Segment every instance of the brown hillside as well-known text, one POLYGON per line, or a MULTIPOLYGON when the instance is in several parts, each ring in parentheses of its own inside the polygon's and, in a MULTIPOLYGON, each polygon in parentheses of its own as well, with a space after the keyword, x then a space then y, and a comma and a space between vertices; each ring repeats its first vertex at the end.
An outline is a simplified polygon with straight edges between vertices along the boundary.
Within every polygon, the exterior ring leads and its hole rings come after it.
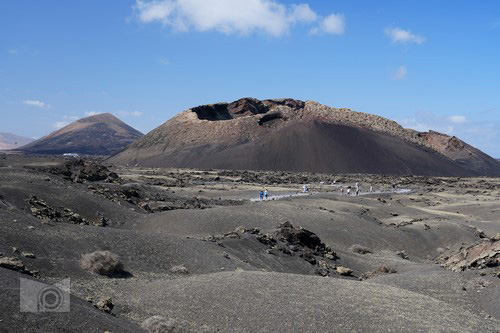
POLYGON ((143 136, 140 132, 129 126, 113 115, 108 113, 104 113, 80 119, 42 138, 20 148, 19 150, 29 153, 46 154, 55 154, 74 153, 92 155, 112 155, 122 150, 136 140, 143 136))
POLYGON ((306 102, 290 99, 257 100, 252 98, 246 98, 230 103, 221 103, 199 106, 182 112, 160 126, 119 154, 111 158, 110 162, 139 164, 145 166, 157 166, 268 170, 285 170, 323 172, 446 175, 479 175, 481 171, 469 170, 436 150, 414 130, 406 129, 395 122, 382 117, 341 108, 332 108, 313 101, 306 102))

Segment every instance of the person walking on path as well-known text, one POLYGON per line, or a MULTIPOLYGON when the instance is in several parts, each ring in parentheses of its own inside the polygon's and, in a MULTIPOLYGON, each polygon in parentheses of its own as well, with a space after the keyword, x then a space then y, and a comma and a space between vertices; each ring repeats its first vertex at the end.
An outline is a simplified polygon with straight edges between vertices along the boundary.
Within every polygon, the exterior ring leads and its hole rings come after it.
POLYGON ((264 191, 264 200, 267 200, 268 198, 268 192, 266 188, 264 191))
POLYGON ((264 193, 261 189, 259 196, 260 197, 260 201, 264 200, 263 199, 264 193))
POLYGON ((341 195, 344 195, 344 188, 342 185, 340 191, 341 191, 341 195))

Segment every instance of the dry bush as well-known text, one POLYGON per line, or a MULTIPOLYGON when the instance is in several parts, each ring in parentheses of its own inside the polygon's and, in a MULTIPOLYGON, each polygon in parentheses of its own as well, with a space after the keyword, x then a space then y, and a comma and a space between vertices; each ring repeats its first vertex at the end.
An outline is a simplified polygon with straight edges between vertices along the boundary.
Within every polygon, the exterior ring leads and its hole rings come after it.
POLYGON ((354 246, 353 244, 350 248, 351 251, 356 253, 363 254, 372 253, 372 252, 369 248, 356 244, 354 246))
POLYGON ((115 254, 109 251, 97 251, 82 255, 80 262, 81 267, 86 270, 97 274, 109 276, 115 274, 123 272, 123 264, 119 261, 119 257, 115 254))
POLYGON ((188 331, 173 319, 167 319, 163 317, 159 316, 152 316, 142 322, 141 327, 151 333, 183 333, 188 331))
POLYGON ((183 265, 179 265, 177 266, 173 266, 170 270, 171 273, 178 274, 189 274, 189 272, 187 268, 183 265))

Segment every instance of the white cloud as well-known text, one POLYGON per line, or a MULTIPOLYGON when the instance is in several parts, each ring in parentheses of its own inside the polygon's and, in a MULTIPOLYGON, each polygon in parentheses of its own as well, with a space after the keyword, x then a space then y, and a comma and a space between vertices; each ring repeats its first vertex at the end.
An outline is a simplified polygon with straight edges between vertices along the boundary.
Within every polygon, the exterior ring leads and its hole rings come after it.
POLYGON ((323 18, 318 27, 313 28, 310 32, 313 34, 318 34, 323 33, 340 35, 344 33, 345 29, 345 18, 343 14, 332 14, 323 18))
POLYGON ((295 22, 311 22, 316 21, 318 17, 316 13, 310 8, 308 4, 299 4, 297 5, 292 5, 290 13, 290 21, 295 22))
POLYGON ((398 68, 393 74, 393 79, 396 80, 400 80, 404 79, 407 75, 407 70, 406 66, 403 65, 399 67, 398 68))
POLYGON ((436 113, 424 112, 412 115, 406 119, 398 121, 402 126, 420 131, 425 131, 432 130, 450 135, 455 136, 469 144, 480 149, 490 155, 496 157, 500 158, 500 146, 497 144, 500 140, 500 122, 495 120, 495 117, 488 117, 488 120, 477 120, 477 117, 472 117, 469 119, 463 116, 457 116, 460 118, 452 118, 456 116, 442 116, 436 113))
POLYGON ((89 117, 89 116, 93 116, 99 114, 100 114, 100 112, 92 111, 87 111, 89 112, 85 112, 84 114, 89 117))
POLYGON ((115 112, 119 115, 124 116, 129 116, 138 117, 143 115, 143 113, 139 111, 119 111, 115 112))
POLYGON ((165 58, 160 58, 159 62, 161 65, 165 65, 165 66, 170 64, 169 60, 165 58))
POLYGON ((465 116, 457 115, 453 115, 455 116, 451 116, 447 119, 453 123, 460 124, 460 123, 464 123, 466 121, 466 117, 465 116))
POLYGON ((447 134, 452 136, 456 128, 448 124, 438 121, 434 123, 430 124, 424 120, 413 118, 404 119, 399 122, 403 127, 413 129, 420 132, 426 132, 431 130, 447 134))
POLYGON ((79 117, 75 115, 65 115, 62 117, 66 120, 71 121, 75 121, 79 119, 79 117))
POLYGON ((68 125, 70 123, 66 121, 58 121, 54 123, 53 122, 52 127, 55 129, 59 129, 68 125))
POLYGON ((9 49, 8 52, 9 53, 13 55, 18 54, 19 52, 19 50, 15 49, 9 49))
POLYGON ((29 106, 33 106, 41 108, 48 108, 51 107, 47 104, 41 101, 37 100, 23 100, 22 103, 29 106))
POLYGON ((385 34, 391 39, 393 43, 412 43, 421 44, 425 41, 425 37, 413 34, 411 31, 402 29, 398 27, 394 28, 386 28, 385 30, 385 34))
POLYGON ((261 32, 275 36, 285 35, 293 24, 301 22, 312 22, 317 20, 317 15, 307 4, 285 5, 273 0, 142 0, 137 0, 134 7, 139 21, 144 23, 159 22, 177 31, 188 31, 192 29, 199 31, 216 31, 228 34, 237 34, 246 35, 256 32, 261 32))

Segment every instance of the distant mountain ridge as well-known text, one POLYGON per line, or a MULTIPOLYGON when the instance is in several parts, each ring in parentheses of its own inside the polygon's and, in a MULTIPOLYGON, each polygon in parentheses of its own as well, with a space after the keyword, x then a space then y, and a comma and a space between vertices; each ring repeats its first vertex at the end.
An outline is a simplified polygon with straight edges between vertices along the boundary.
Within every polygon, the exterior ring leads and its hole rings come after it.
POLYGON ((136 140, 144 135, 108 112, 80 119, 40 139, 23 146, 19 150, 27 153, 48 154, 55 154, 74 153, 90 155, 112 155, 122 150, 136 140))
POLYGON ((424 142, 434 149, 439 152, 460 164, 465 169, 477 172, 482 175, 487 175, 500 176, 498 160, 493 158, 476 148, 455 137, 434 131, 418 133, 424 142))
POLYGON ((287 98, 281 99, 258 100, 253 98, 244 98, 231 103, 219 103, 195 107, 182 112, 155 129, 120 153, 108 160, 117 163, 130 163, 155 167, 179 167, 235 169, 275 170, 347 173, 415 174, 426 175, 455 176, 500 175, 500 164, 491 157, 464 143, 462 150, 468 152, 460 153, 436 143, 436 136, 404 128, 394 121, 379 116, 358 112, 343 108, 334 108, 312 101, 301 101, 287 98))
POLYGON ((10 133, 0 133, 0 150, 4 150, 15 149, 34 141, 34 139, 29 138, 20 136, 10 133))

